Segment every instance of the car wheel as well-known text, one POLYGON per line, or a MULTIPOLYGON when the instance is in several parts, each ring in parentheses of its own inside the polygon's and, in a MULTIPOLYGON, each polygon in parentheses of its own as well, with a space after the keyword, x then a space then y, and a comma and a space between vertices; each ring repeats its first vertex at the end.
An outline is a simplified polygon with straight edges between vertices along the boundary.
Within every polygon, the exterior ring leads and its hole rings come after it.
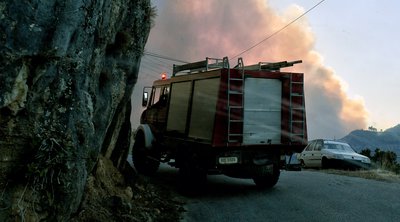
POLYGON ((302 168, 306 168, 306 166, 303 159, 301 159, 300 162, 302 168))
POLYGON ((155 152, 153 153, 149 149, 145 147, 144 139, 144 135, 140 135, 136 137, 134 145, 132 149, 132 160, 135 167, 138 173, 146 175, 152 175, 159 169, 160 163, 158 160, 158 156, 155 152))
POLYGON ((326 157, 323 157, 321 161, 321 167, 322 169, 326 169, 330 168, 329 161, 326 157))

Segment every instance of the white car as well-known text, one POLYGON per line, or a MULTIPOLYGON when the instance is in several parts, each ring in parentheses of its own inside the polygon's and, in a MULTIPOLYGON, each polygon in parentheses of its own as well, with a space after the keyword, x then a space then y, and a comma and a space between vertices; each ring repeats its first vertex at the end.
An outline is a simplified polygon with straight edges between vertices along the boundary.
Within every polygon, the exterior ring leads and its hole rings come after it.
POLYGON ((305 148, 302 153, 299 154, 298 158, 300 162, 303 167, 311 167, 330 168, 334 167, 343 168, 369 168, 371 163, 370 159, 363 155, 357 153, 351 148, 349 144, 337 141, 317 139, 309 142, 309 143, 305 148))

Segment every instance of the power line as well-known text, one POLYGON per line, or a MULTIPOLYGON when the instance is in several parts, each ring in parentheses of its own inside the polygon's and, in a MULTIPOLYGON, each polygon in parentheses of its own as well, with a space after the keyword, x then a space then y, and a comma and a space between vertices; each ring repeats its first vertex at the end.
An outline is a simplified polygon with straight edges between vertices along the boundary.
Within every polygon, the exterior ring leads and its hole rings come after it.
POLYGON ((151 61, 155 63, 161 65, 159 66, 168 67, 170 69, 172 69, 173 65, 173 63, 171 63, 171 61, 163 59, 155 58, 157 57, 148 56, 144 56, 143 58, 149 61, 151 61))
POLYGON ((189 62, 181 60, 166 56, 150 52, 146 51, 145 53, 144 51, 144 54, 150 56, 159 58, 168 60, 182 63, 189 63, 189 62))
MULTIPOLYGON (((278 30, 274 32, 259 42, 243 51, 240 53, 230 58, 230 60, 231 60, 238 57, 243 54, 249 51, 266 41, 279 33, 285 29, 289 26, 297 21, 305 15, 324 2, 326 0, 322 0, 315 5, 293 20, 289 23, 284 26, 278 30)), ((176 62, 188 64, 189 62, 182 60, 163 55, 147 51, 145 51, 144 54, 145 55, 152 57, 163 59, 176 62)))
POLYGON ((286 25, 284 26, 280 29, 274 32, 259 42, 231 58, 230 59, 230 60, 236 58, 245 53, 249 51, 266 41, 279 33, 285 29, 289 26, 297 21, 305 15, 324 2, 326 0, 322 0, 315 5, 299 16, 286 25))
POLYGON ((153 57, 148 56, 144 56, 146 57, 143 57, 142 61, 151 64, 156 67, 159 68, 165 67, 172 68, 172 63, 166 63, 162 62, 159 60, 153 57))
POLYGON ((173 65, 170 61, 169 63, 162 59, 158 59, 158 58, 146 55, 145 55, 142 60, 141 65, 141 71, 142 73, 146 73, 147 70, 149 70, 155 74, 154 76, 158 76, 156 77, 158 78, 162 72, 172 73, 173 67, 173 65))

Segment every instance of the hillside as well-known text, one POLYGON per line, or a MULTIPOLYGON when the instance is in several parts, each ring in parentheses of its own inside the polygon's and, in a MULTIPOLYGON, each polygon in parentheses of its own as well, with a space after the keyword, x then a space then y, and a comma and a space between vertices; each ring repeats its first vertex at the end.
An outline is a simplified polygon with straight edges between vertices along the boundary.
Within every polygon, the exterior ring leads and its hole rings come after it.
POLYGON ((344 141, 348 143, 357 151, 367 148, 373 151, 377 148, 384 150, 388 150, 396 152, 399 157, 400 155, 400 123, 399 125, 381 132, 366 130, 357 130, 353 131, 349 134, 340 140, 344 141))

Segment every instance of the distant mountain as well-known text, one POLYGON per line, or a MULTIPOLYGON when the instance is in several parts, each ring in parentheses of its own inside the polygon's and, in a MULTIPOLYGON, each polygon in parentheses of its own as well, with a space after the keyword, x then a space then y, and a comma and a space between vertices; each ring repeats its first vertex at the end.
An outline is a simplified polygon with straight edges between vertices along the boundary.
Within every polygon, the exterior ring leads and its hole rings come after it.
POLYGON ((348 143, 358 152, 362 150, 367 148, 374 152, 376 148, 386 151, 392 151, 396 153, 399 158, 400 154, 400 123, 399 125, 381 132, 374 130, 357 130, 353 131, 349 134, 341 139, 340 140, 348 143))

